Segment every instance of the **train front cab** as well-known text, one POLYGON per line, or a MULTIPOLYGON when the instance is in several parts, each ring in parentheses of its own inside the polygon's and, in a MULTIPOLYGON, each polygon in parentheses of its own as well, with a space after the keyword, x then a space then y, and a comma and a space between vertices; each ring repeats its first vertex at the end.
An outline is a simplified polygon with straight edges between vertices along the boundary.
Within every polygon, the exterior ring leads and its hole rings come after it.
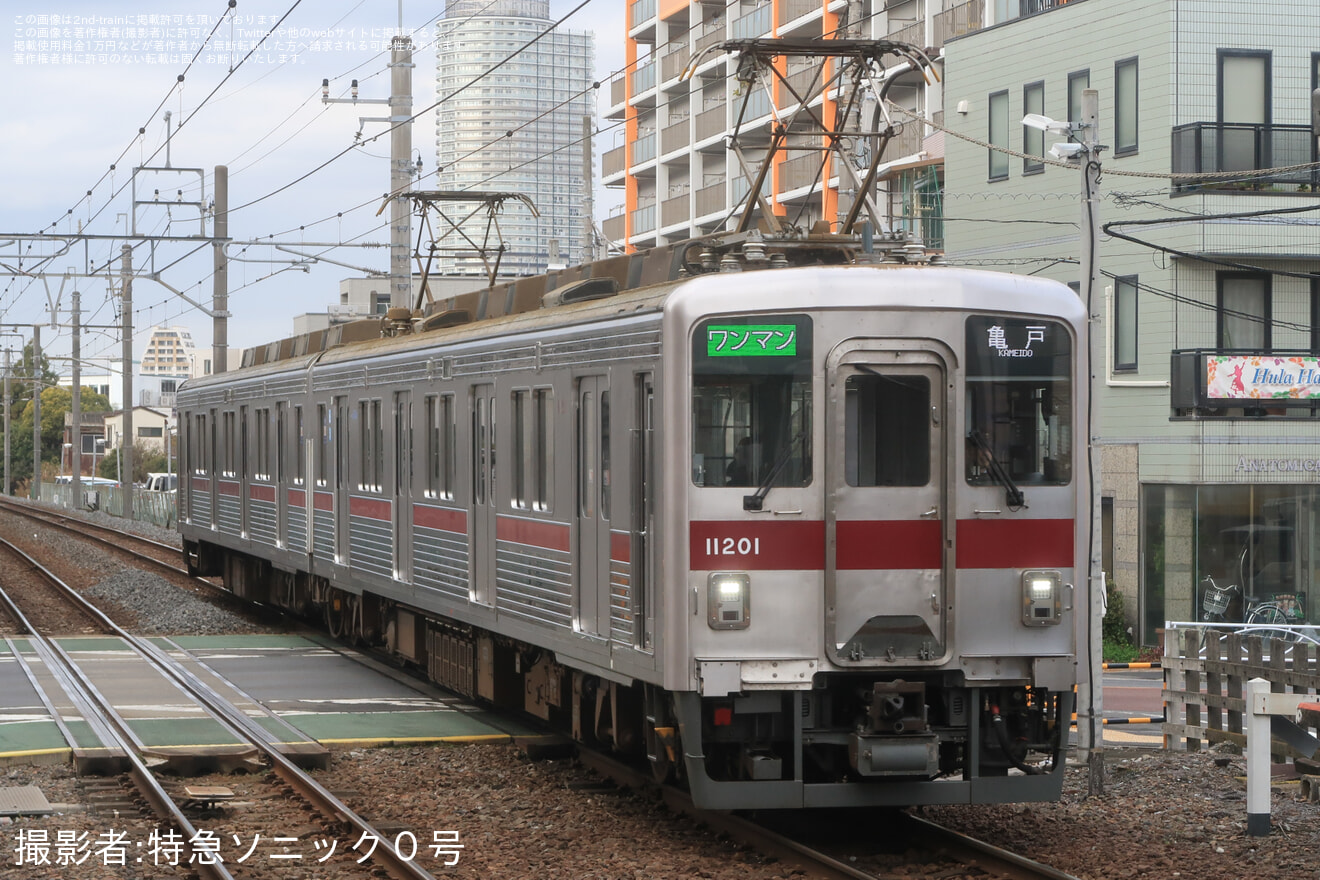
POLYGON ((704 806, 776 808, 1047 800, 1059 796, 1073 697, 1078 622, 1071 588, 1081 564, 1075 538, 1081 517, 1071 437, 1077 429, 1075 335, 1066 321, 1004 315, 916 312, 765 312, 725 315, 696 322, 691 338, 689 591, 695 598, 690 632, 696 682, 674 702, 688 784, 704 806))

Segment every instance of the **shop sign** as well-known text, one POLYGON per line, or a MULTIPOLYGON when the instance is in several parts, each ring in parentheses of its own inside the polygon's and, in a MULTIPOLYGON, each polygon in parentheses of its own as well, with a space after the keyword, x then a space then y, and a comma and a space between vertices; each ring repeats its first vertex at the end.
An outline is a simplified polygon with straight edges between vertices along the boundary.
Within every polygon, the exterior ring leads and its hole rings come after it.
POLYGON ((1277 473, 1298 472, 1315 473, 1320 472, 1320 459, 1314 458, 1255 458, 1239 456, 1235 472, 1242 473, 1277 473))
POLYGON ((1214 400, 1238 400, 1251 399, 1283 401, 1306 401, 1320 398, 1320 357, 1310 356, 1277 357, 1260 355, 1246 356, 1212 356, 1207 357, 1207 398, 1214 400))

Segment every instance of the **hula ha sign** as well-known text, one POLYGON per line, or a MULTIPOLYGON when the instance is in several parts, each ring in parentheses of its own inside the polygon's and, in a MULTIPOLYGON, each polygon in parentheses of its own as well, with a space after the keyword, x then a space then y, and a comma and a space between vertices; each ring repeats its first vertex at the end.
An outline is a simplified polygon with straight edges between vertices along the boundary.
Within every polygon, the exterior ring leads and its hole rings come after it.
POLYGON ((1272 401, 1279 405, 1294 403, 1310 403, 1320 398, 1320 356, 1293 356, 1281 357, 1260 355, 1244 356, 1225 356, 1213 355, 1206 358, 1207 382, 1207 398, 1214 400, 1253 400, 1272 401))

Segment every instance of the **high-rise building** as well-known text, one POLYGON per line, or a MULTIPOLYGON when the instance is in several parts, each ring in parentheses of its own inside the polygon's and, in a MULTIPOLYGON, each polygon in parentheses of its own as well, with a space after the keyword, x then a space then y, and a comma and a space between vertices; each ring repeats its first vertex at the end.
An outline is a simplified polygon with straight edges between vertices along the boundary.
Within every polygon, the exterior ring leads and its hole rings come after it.
MULTIPOLYGON (((551 264, 582 262, 588 239, 584 216, 592 182, 584 170, 584 119, 593 114, 595 92, 591 88, 594 63, 593 35, 556 29, 536 39, 553 24, 547 0, 450 0, 437 28, 436 190, 519 193, 531 199, 536 215, 518 200, 507 200, 497 218, 505 249, 500 261, 501 275, 538 274, 551 264)), ((438 269, 443 274, 482 273, 486 267, 463 238, 453 233, 443 240, 438 269)), ((445 205, 446 216, 461 219, 476 209, 462 229, 475 243, 488 241, 492 260, 501 238, 487 232, 487 214, 478 202, 445 205)))
POLYGON ((184 327, 154 327, 152 331, 146 350, 142 358, 140 371, 144 375, 160 375, 184 378, 193 376, 196 359, 196 349, 189 330, 184 327))

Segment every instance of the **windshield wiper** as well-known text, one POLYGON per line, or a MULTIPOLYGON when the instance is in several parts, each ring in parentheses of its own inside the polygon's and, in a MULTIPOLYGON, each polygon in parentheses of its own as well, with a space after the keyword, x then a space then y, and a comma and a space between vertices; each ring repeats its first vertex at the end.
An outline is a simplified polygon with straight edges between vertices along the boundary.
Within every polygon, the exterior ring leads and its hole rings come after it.
POLYGON ((967 433, 967 438, 979 452, 978 463, 982 464, 987 467, 993 480, 1003 486, 1006 492, 1006 503, 1012 509, 1026 507, 1024 495, 994 455, 993 450, 979 430, 973 428, 967 433))
POLYGON ((800 432, 790 440, 770 471, 755 493, 751 495, 744 496, 743 501, 744 510, 751 511, 758 511, 763 509, 762 505, 773 483, 790 459, 794 445, 800 441, 805 436, 805 432, 800 432))

